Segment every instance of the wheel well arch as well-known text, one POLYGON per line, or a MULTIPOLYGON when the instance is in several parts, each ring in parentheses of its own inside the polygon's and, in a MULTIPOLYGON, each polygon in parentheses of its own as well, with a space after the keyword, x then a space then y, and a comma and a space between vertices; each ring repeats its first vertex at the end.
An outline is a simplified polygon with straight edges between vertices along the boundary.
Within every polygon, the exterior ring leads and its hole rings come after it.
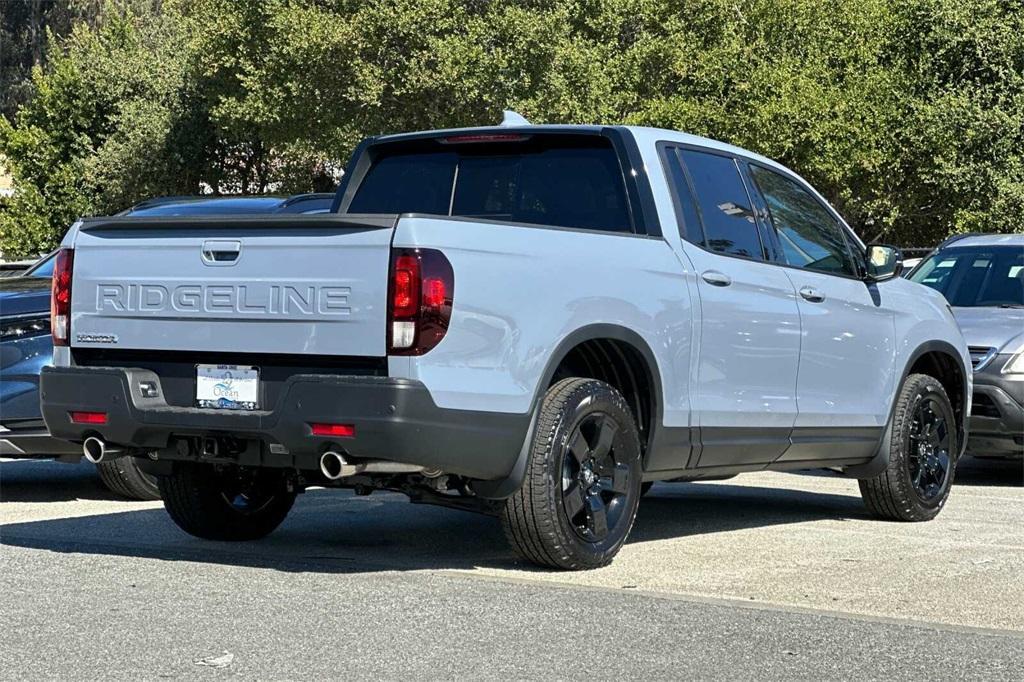
POLYGON ((561 379, 572 376, 597 379, 612 385, 622 394, 635 418, 639 430, 642 452, 646 454, 658 426, 661 422, 663 393, 656 358, 645 340, 634 331, 617 325, 599 324, 580 328, 563 339, 552 356, 538 389, 538 401, 549 387, 561 379))
POLYGON ((950 399, 956 417, 959 449, 962 451, 965 446, 966 424, 968 417, 966 411, 968 402, 967 387, 967 370, 955 348, 943 342, 930 342, 919 347, 912 356, 903 375, 901 382, 909 375, 919 373, 934 377, 942 385, 950 399))

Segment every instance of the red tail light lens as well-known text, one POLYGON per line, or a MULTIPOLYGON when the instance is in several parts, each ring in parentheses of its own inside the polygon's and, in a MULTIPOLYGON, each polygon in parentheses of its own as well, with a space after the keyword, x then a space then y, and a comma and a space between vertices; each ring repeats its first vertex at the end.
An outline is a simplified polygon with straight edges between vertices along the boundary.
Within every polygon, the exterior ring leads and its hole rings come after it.
POLYGON ((444 305, 447 299, 447 287, 443 279, 430 278, 424 280, 423 293, 423 304, 429 308, 439 308, 444 305))
POLYGON ((69 346, 70 332, 73 258, 75 253, 72 249, 62 248, 56 254, 52 278, 51 299, 51 332, 55 346, 69 346))
POLYGON ((422 355, 436 346, 446 334, 451 316, 454 291, 454 276, 452 266, 442 252, 431 249, 393 249, 392 254, 389 299, 388 332, 388 346, 390 355, 422 355))
POLYGON ((394 260, 392 279, 392 314, 394 319, 407 319, 415 317, 419 309, 420 273, 420 263, 417 256, 401 255, 394 260))

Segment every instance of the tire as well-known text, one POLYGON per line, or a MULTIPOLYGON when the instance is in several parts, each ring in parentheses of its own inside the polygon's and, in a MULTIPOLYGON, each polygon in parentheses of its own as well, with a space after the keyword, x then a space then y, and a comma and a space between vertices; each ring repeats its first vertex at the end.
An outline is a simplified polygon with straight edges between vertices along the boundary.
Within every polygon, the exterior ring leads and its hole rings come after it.
POLYGON ((511 545, 522 557, 540 566, 571 570, 592 569, 608 564, 623 545, 634 523, 640 496, 641 476, 640 442, 634 419, 622 395, 608 384, 597 380, 570 378, 560 381, 548 389, 540 405, 524 481, 519 490, 506 500, 501 516, 503 528, 511 545))
POLYGON ((859 485, 864 502, 871 514, 881 519, 918 522, 933 519, 945 505, 952 487, 959 449, 955 414, 943 386, 934 377, 915 373, 905 380, 896 403, 888 436, 889 460, 887 468, 875 478, 860 480, 859 485))
POLYGON ((160 492, 156 478, 140 470, 135 457, 121 457, 114 460, 101 462, 96 465, 97 471, 102 482, 111 492, 126 498, 148 501, 160 499, 160 492))
POLYGON ((286 517, 294 502, 296 494, 283 473, 272 469, 255 469, 184 462, 176 462, 171 475, 158 477, 159 486, 165 507, 174 522, 184 531, 199 538, 224 541, 242 541, 263 538, 277 528, 286 517))

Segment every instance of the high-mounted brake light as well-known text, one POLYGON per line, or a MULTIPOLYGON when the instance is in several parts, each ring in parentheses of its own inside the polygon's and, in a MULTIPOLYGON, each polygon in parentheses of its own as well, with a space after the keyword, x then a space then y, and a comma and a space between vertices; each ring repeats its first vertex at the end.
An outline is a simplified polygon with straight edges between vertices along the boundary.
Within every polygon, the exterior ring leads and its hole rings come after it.
POLYGON ((451 316, 454 291, 454 276, 451 264, 441 251, 430 249, 393 249, 388 304, 388 352, 395 355, 422 355, 436 346, 446 334, 451 316))
POLYGON ((72 278, 74 251, 68 248, 62 248, 57 252, 54 265, 51 288, 51 332, 54 346, 68 346, 70 337, 72 282, 72 278))
POLYGON ((527 140, 532 136, 519 134, 469 134, 465 135, 452 136, 440 138, 441 144, 463 144, 478 143, 501 142, 518 142, 527 140))

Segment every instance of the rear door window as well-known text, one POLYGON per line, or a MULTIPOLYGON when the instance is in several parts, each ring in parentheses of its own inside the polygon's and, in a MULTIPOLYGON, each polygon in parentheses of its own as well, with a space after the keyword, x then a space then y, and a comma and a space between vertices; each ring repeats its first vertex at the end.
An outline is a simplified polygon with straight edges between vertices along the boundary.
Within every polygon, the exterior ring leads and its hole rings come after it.
POLYGON ((750 169, 751 175, 765 200, 772 224, 778 236, 786 263, 797 267, 829 273, 855 276, 857 272, 840 224, 824 207, 818 200, 793 180, 773 171, 751 164, 750 169))
POLYGON ((592 136, 535 136, 521 141, 443 145, 438 140, 428 140, 415 149, 385 152, 372 163, 347 209, 349 213, 399 213, 412 212, 615 232, 631 232, 631 220, 621 168, 616 154, 607 138, 592 136))
POLYGON ((692 181, 698 204, 704 233, 704 246, 709 250, 734 256, 760 260, 765 258, 750 200, 734 159, 726 156, 683 149, 681 155, 692 181))

